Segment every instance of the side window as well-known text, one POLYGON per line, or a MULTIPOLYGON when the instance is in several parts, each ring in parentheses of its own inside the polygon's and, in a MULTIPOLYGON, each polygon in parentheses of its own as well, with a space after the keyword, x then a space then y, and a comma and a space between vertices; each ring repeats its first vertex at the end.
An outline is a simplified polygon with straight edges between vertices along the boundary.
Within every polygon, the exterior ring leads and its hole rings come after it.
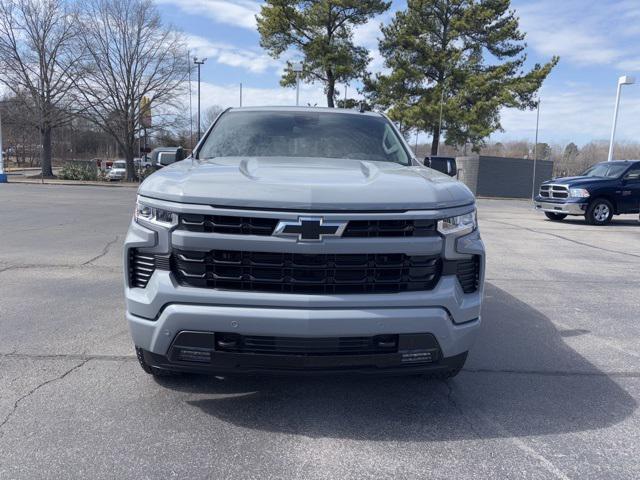
POLYGON ((640 181, 640 164, 634 166, 625 174, 624 179, 630 181, 636 182, 640 181))
POLYGON ((385 125, 382 143, 382 147, 389 160, 406 165, 408 162, 408 158, 402 146, 400 141, 390 126, 385 125))

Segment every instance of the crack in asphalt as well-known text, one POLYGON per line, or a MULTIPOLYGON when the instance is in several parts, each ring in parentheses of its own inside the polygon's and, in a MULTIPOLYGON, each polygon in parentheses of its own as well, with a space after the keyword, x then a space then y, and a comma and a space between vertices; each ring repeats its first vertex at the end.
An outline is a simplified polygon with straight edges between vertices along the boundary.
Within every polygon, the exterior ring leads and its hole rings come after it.
POLYGON ((0 274, 7 271, 14 270, 45 269, 80 269, 85 268, 110 270, 117 271, 121 270, 121 267, 117 266, 94 265, 90 264, 23 264, 21 265, 12 265, 2 269, 0 269, 0 274))
MULTIPOLYGON (((525 442, 524 440, 514 437, 510 431, 497 421, 490 418, 477 408, 470 409, 480 424, 484 424, 484 429, 497 432, 505 438, 526 455, 538 461, 541 465, 544 468, 555 477, 561 480, 570 480, 567 476, 547 458, 525 442)), ((482 435, 478 428, 472 419, 462 408, 453 396, 454 390, 450 380, 442 380, 448 390, 446 398, 449 404, 459 413, 463 420, 468 426, 473 435, 480 440, 486 439, 486 434, 482 435)))
POLYGON ((592 377, 610 377, 633 378, 640 378, 640 372, 618 371, 605 372, 601 371, 573 371, 551 370, 537 370, 499 369, 477 368, 463 368, 462 372, 471 373, 486 373, 507 374, 532 375, 558 377, 569 376, 592 377))
POLYGON ((32 354, 11 352, 9 353, 0 353, 0 358, 32 359, 55 360, 63 360, 67 359, 86 360, 123 361, 134 360, 138 361, 136 355, 97 355, 75 354, 32 354))
POLYGON ((120 235, 116 235, 114 239, 111 241, 106 243, 104 247, 102 252, 98 255, 83 263, 81 265, 85 266, 105 256, 109 251, 110 247, 118 241, 120 235))
POLYGON ((525 230, 542 235, 546 235, 560 239, 579 245, 610 253, 613 253, 622 255, 629 256, 636 258, 640 258, 640 255, 622 251, 611 249, 601 247, 569 238, 561 235, 538 230, 532 228, 526 227, 519 225, 515 225, 510 223, 497 220, 485 219, 487 221, 509 226, 516 227, 521 230, 525 230))
POLYGON ((61 380, 73 372, 77 370, 86 364, 91 359, 86 357, 83 361, 69 369, 60 375, 51 379, 42 382, 33 388, 28 392, 20 397, 15 401, 13 406, 11 410, 0 424, 0 434, 2 433, 2 429, 5 425, 15 413, 23 401, 32 395, 41 388, 51 383, 61 380))
POLYGON ((448 403, 457 411, 469 428, 475 437, 481 440, 483 439, 483 437, 474 424, 458 403, 453 396, 454 392, 453 388, 449 380, 441 380, 447 389, 447 394, 446 398, 448 403))

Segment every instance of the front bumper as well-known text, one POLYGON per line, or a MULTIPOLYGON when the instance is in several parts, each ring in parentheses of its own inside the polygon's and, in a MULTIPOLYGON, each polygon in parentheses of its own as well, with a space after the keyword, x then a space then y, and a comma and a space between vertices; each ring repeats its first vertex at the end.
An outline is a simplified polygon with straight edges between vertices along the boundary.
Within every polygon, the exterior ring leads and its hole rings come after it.
POLYGON ((182 331, 227 332, 249 335, 284 337, 352 337, 363 336, 429 333, 436 338, 443 357, 450 357, 469 351, 474 341, 481 321, 479 316, 462 324, 454 323, 446 309, 441 307, 412 308, 308 309, 299 309, 173 304, 166 307, 156 320, 147 320, 127 312, 127 318, 135 345, 156 354, 167 355, 177 335, 182 331))
POLYGON ((147 365, 164 370, 210 374, 269 374, 304 375, 349 374, 400 375, 454 371, 460 368, 466 360, 467 351, 453 357, 441 358, 433 362, 417 364, 403 364, 400 354, 355 355, 343 356, 281 355, 252 355, 218 352, 213 354, 213 360, 208 364, 187 363, 171 360, 169 355, 161 355, 143 350, 143 358, 147 365))
POLYGON ((570 215, 585 215, 588 202, 583 199, 580 199, 576 201, 558 202, 553 202, 549 201, 543 197, 536 197, 535 204, 535 208, 540 211, 554 213, 570 215))
MULTIPOLYGON (((463 357, 472 346, 481 324, 480 313, 483 292, 484 270, 484 247, 477 231, 468 235, 443 241, 438 238, 389 240, 371 239, 365 244, 353 244, 347 239, 325 244, 299 244, 282 239, 262 238, 264 251, 279 249, 321 249, 343 253, 346 248, 397 251, 416 254, 430 254, 441 252, 448 259, 476 255, 481 258, 479 288, 474 293, 464 293, 456 276, 452 274, 443 275, 433 290, 384 294, 310 295, 303 294, 232 291, 179 286, 170 270, 155 270, 144 289, 125 287, 127 307, 126 315, 135 345, 143 349, 148 364, 165 369, 214 372, 291 371, 339 371, 403 372, 448 369, 463 357), (171 357, 171 350, 178 335, 183 331, 281 337, 313 338, 432 334, 438 344, 438 359, 418 365, 402 365, 397 354, 331 356, 297 355, 260 355, 214 351, 211 362, 207 365, 181 364, 171 357)), ((257 239, 234 237, 231 246, 229 236, 171 234, 132 223, 125 244, 125 263, 130 248, 144 248, 160 253, 185 246, 204 250, 222 246, 233 249, 245 249, 244 242, 255 248, 257 239)))

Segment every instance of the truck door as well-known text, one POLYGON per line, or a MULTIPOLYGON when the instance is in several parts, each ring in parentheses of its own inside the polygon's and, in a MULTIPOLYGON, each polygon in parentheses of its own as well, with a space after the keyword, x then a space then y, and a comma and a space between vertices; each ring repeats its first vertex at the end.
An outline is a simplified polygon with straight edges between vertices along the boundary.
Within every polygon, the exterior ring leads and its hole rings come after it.
POLYGON ((640 164, 637 164, 632 166, 623 177, 621 183, 621 193, 619 197, 619 207, 620 213, 640 213, 640 164))

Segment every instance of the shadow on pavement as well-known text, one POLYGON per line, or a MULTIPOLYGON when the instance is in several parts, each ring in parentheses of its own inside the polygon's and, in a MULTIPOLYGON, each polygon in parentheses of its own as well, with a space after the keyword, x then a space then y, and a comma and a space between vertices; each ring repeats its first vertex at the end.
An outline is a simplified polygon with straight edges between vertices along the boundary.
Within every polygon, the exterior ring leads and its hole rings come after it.
POLYGON ((565 223, 575 225, 582 225, 586 226, 606 229, 608 227, 640 227, 640 223, 637 216, 624 215, 624 218, 614 216, 609 224, 604 226, 596 226, 588 224, 584 218, 580 216, 569 216, 559 222, 545 219, 549 224, 561 224, 565 223))
POLYGON ((482 331, 463 373, 448 382, 426 380, 414 377, 238 377, 218 378, 194 376, 162 381, 162 387, 198 394, 198 398, 188 403, 225 422, 248 429, 305 435, 311 437, 345 438, 362 440, 435 441, 564 433, 604 428, 622 421, 636 409, 636 401, 610 378, 565 344, 562 336, 545 316, 502 290, 487 284, 482 331), (471 428, 465 412, 478 412, 485 419, 484 428, 471 428))

